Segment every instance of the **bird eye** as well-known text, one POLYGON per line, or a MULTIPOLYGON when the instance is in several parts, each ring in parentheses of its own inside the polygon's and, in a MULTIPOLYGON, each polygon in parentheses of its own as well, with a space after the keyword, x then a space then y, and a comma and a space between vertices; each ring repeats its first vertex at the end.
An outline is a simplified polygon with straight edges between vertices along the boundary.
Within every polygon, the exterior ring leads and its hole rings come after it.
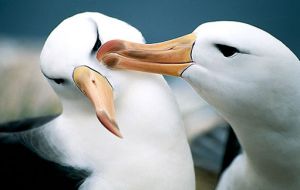
POLYGON ((52 78, 48 76, 42 71, 42 74, 48 79, 53 81, 57 84, 64 84, 66 82, 65 79, 59 78, 52 78))
POLYGON ((51 79, 57 84, 61 84, 65 83, 65 80, 63 79, 57 78, 59 79, 51 79))
POLYGON ((225 45, 220 44, 216 44, 216 46, 221 53, 226 57, 230 57, 234 55, 235 54, 240 52, 237 48, 225 45))

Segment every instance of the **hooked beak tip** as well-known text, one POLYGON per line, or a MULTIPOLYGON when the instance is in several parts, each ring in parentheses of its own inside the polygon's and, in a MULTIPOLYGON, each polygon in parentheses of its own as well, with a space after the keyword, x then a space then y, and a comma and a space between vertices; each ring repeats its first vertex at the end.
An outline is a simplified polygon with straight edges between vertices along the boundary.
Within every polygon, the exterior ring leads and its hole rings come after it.
POLYGON ((109 41, 102 45, 97 54, 97 58, 99 61, 104 58, 105 54, 109 52, 110 53, 119 51, 125 49, 126 46, 125 45, 123 42, 124 41, 118 40, 112 40, 110 41, 109 41))
POLYGON ((124 138, 123 137, 116 122, 114 120, 110 119, 108 115, 104 111, 100 110, 102 111, 96 111, 96 113, 98 120, 102 123, 105 128, 115 135, 120 138, 124 138))

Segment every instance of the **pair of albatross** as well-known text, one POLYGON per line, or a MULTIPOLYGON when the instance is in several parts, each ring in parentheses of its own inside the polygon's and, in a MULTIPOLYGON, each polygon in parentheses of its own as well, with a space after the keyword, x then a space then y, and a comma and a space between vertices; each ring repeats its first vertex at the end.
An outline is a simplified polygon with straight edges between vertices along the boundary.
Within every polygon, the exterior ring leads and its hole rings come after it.
POLYGON ((232 164, 223 174, 217 188, 219 190, 250 190, 254 189, 271 190, 280 190, 285 189, 296 190, 300 189, 300 102, 300 63, 298 58, 281 42, 269 34, 255 27, 243 23, 233 22, 211 22, 199 26, 195 31, 188 35, 172 40, 161 43, 145 45, 119 40, 114 40, 106 43, 98 50, 97 58, 112 68, 136 70, 182 77, 211 105, 230 123, 238 138, 243 149, 243 153, 236 157, 232 164))
MULTIPOLYGON (((100 190, 124 189, 133 190, 180 190, 184 189, 191 190, 195 189, 195 180, 193 162, 177 104, 166 82, 161 75, 151 74, 143 75, 137 72, 123 71, 115 71, 108 69, 96 59, 96 54, 101 44, 113 39, 119 39, 128 40, 144 44, 144 38, 138 30, 124 22, 98 13, 82 13, 66 19, 53 30, 46 41, 41 54, 41 70, 61 100, 63 111, 61 115, 40 127, 11 134, 0 134, 0 137, 21 142, 45 159, 76 170, 87 171, 89 175, 80 186, 79 189, 100 190), (118 124, 121 128, 122 136, 118 128, 118 124)), ((49 189, 46 184, 39 189, 49 189)))

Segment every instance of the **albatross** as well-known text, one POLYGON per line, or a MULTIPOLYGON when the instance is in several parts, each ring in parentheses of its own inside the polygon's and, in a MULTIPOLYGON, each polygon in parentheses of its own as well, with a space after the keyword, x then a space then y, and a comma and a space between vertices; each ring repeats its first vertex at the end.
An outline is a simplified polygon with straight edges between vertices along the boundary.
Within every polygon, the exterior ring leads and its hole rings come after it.
POLYGON ((233 162, 223 174, 217 188, 219 190, 250 190, 254 189, 273 190, 289 189, 294 190, 300 189, 300 126, 300 62, 293 52, 280 41, 268 33, 256 27, 244 23, 229 21, 220 21, 202 24, 190 34, 176 39, 160 43, 145 45, 119 40, 115 40, 105 43, 98 53, 98 59, 103 60, 109 67, 165 74, 181 77, 191 84, 194 89, 230 123, 242 146, 243 152, 235 158, 233 162))
POLYGON ((136 29, 123 21, 97 13, 82 13, 66 19, 53 30, 47 39, 41 53, 41 70, 61 100, 63 110, 61 115, 40 127, 13 134, 14 138, 23 143, 32 150, 45 159, 75 169, 88 171, 89 175, 78 188, 83 189, 97 189, 110 190, 114 189, 147 190, 180 190, 184 189, 191 190, 195 189, 195 181, 193 163, 190 150, 177 104, 166 82, 161 75, 154 74, 144 75, 128 71, 113 71, 108 69, 96 59, 96 52, 104 42, 114 39, 128 40, 144 44, 144 39, 141 33, 136 29))

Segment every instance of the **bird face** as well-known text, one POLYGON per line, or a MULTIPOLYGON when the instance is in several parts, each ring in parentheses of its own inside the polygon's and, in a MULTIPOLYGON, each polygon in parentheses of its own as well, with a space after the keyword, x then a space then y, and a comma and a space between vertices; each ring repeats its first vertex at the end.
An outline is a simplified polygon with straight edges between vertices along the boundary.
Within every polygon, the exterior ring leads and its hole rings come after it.
POLYGON ((125 41, 115 40, 108 42, 101 47, 97 55, 98 59, 103 60, 105 64, 114 68, 128 69, 142 71, 158 73, 182 77, 190 83, 203 98, 222 112, 240 113, 245 109, 256 110, 253 106, 258 105, 253 103, 259 101, 263 102, 272 101, 267 98, 277 96, 281 87, 289 85, 287 73, 296 73, 287 70, 294 70, 300 64, 293 64, 289 68, 285 60, 293 60, 298 63, 296 56, 283 44, 269 34, 255 27, 243 23, 233 22, 213 22, 201 25, 191 34, 172 40, 160 43, 147 45, 132 43, 125 41))
POLYGON ((71 102, 71 104, 82 104, 82 95, 84 94, 90 101, 95 109, 96 115, 101 123, 110 131, 117 136, 121 137, 115 121, 114 96, 117 96, 122 86, 126 86, 133 77, 127 72, 113 71, 109 70, 96 60, 96 53, 103 43, 116 38, 121 39, 135 41, 141 43, 145 42, 140 32, 131 26, 119 20, 97 13, 84 13, 73 16, 67 19, 57 26, 51 33, 46 41, 41 54, 41 70, 61 99, 63 104, 66 102, 71 102))
POLYGON ((297 65, 291 67, 287 66, 286 60, 290 60, 297 61, 296 57, 286 46, 269 34, 257 28, 244 23, 232 22, 214 22, 201 25, 193 32, 197 37, 191 54, 193 65, 180 75, 187 80, 202 97, 206 99, 209 103, 225 113, 230 112, 236 114, 245 113, 244 109, 253 110, 257 110, 260 108, 254 106, 275 100, 278 92, 282 92, 281 86, 289 86, 287 73, 295 73, 287 70, 298 67, 297 65))

